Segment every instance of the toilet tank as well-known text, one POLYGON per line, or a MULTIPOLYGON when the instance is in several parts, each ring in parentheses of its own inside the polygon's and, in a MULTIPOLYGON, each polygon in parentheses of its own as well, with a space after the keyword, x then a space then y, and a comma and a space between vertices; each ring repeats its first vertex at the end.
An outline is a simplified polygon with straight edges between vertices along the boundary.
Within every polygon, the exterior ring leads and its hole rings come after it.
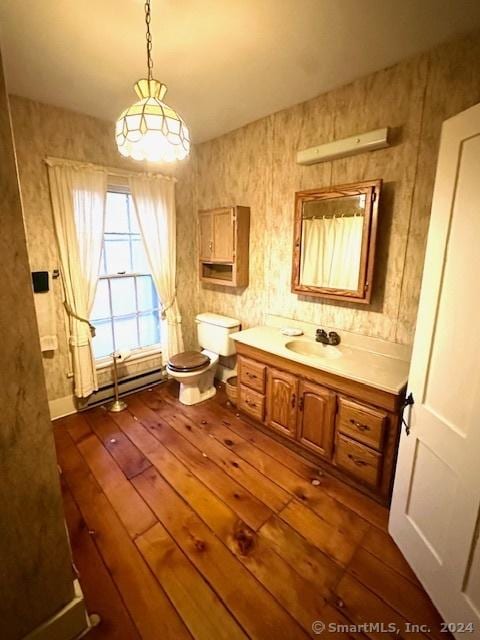
POLYGON ((222 356, 230 356, 236 353, 234 341, 229 336, 240 329, 240 322, 235 319, 215 313, 200 313, 196 317, 198 341, 201 348, 211 351, 222 356))

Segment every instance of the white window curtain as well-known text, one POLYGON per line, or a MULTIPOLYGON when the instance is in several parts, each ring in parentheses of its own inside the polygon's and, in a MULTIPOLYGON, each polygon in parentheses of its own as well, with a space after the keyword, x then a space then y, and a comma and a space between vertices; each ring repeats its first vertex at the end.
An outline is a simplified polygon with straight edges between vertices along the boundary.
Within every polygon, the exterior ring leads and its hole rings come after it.
POLYGON ((60 261, 60 267, 64 289, 65 305, 69 317, 70 339, 74 379, 74 393, 79 398, 85 398, 98 389, 95 361, 92 346, 92 329, 89 320, 94 300, 99 271, 103 239, 107 185, 107 173, 96 166, 77 163, 47 160, 54 221, 60 261))
POLYGON ((130 189, 138 222, 152 274, 162 306, 161 333, 162 359, 166 363, 170 357, 184 350, 180 315, 176 295, 176 224, 174 180, 160 176, 140 175, 129 177, 130 189))
POLYGON ((364 219, 361 215, 356 216, 348 215, 307 219, 303 221, 302 230, 302 246, 301 283, 307 285, 341 289, 346 290, 356 290, 358 286, 364 219))

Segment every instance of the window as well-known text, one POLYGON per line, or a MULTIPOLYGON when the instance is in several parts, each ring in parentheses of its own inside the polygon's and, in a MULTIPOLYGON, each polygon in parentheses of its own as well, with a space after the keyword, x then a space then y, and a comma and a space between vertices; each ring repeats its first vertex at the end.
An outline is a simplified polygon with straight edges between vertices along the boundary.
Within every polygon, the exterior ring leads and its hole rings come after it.
POLYGON ((91 320, 96 329, 93 345, 96 359, 100 359, 111 354, 114 350, 140 350, 160 343, 160 331, 159 300, 149 268, 143 243, 133 210, 132 198, 128 192, 108 191, 107 196, 105 230, 100 272, 91 320))

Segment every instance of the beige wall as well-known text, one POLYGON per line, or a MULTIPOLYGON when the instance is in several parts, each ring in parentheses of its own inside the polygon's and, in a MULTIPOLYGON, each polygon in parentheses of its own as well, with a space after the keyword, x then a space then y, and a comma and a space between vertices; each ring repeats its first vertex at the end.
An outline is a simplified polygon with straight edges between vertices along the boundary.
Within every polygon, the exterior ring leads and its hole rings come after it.
POLYGON ((231 292, 227 288, 198 285, 198 309, 223 313, 239 318, 246 327, 259 323, 264 311, 408 344, 413 338, 441 123, 446 118, 480 101, 480 75, 477 70, 480 57, 480 36, 478 32, 429 52, 287 110, 275 114, 197 147, 194 208, 198 209, 237 204, 251 206, 250 286, 243 291, 231 292), (290 283, 294 193, 298 190, 376 178, 385 180, 381 199, 377 262, 372 305, 366 308, 346 303, 323 302, 290 293, 290 283), (385 126, 392 127, 394 143, 391 148, 306 167, 294 163, 297 150, 385 126))
MULTIPOLYGON (((148 169, 148 166, 126 160, 118 153, 114 140, 112 123, 67 110, 17 97, 11 96, 12 118, 25 216, 29 257, 32 270, 52 270, 58 268, 59 264, 55 241, 47 173, 44 159, 48 155, 136 170, 148 169)), ((49 401, 72 396, 72 379, 68 375, 70 367, 60 280, 52 280, 52 285, 56 301, 57 323, 59 349, 43 356, 49 401)), ((177 208, 179 224, 184 231, 191 219, 191 196, 190 163, 186 162, 174 167, 159 167, 165 173, 176 173, 179 179, 176 190, 177 208)), ((191 234, 179 236, 179 261, 183 255, 193 261, 193 248, 191 234)), ((179 280, 181 287, 196 288, 190 271, 180 269, 179 280)), ((159 364, 158 358, 150 362, 129 365, 128 372, 135 373, 159 364)), ((186 321, 186 337, 191 340, 192 324, 186 321)), ((108 372, 102 371, 99 377, 101 383, 108 381, 108 372)), ((157 164, 154 170, 160 170, 157 164)))
MULTIPOLYGON (((195 147, 189 161, 159 170, 177 174, 177 290, 184 323, 185 347, 196 347, 194 316, 199 311, 210 310, 240 318, 245 327, 261 323, 264 311, 380 337, 404 344, 412 343, 441 123, 446 118, 480 100, 480 75, 477 70, 480 57, 480 33, 476 33, 299 105, 267 117, 224 136, 195 147), (366 308, 346 303, 335 303, 290 294, 290 276, 294 194, 296 190, 381 177, 384 181, 381 205, 376 272, 372 305, 366 308), (236 204, 251 206, 250 285, 244 291, 200 284, 197 275, 196 246, 196 221, 197 209, 236 204), (394 144, 392 148, 302 168, 295 163, 296 150, 383 126, 392 127, 394 144)), ((112 166, 140 168, 117 154, 110 122, 12 96, 12 113, 26 223, 31 269, 52 269, 58 266, 44 157, 53 155, 112 166)), ((43 356, 49 400, 72 395, 72 382, 67 376, 69 365, 59 281, 54 282, 60 347, 51 358, 43 356)))
POLYGON ((57 469, 36 325, 25 234, 6 95, 0 57, 0 214, 2 225, 0 236, 0 252, 4 266, 0 297, 0 330, 2 349, 2 365, 0 369, 0 574, 0 636, 6 640, 17 640, 61 609, 73 596, 73 580, 69 551, 63 518, 57 469))

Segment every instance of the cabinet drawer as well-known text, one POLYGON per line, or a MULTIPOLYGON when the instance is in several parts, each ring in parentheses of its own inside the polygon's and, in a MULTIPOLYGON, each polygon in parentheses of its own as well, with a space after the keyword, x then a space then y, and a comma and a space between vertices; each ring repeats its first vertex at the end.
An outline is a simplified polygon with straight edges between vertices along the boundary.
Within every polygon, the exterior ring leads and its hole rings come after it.
POLYGON ((380 476, 382 457, 379 453, 375 452, 343 435, 338 434, 337 438, 335 454, 335 464, 340 468, 344 469, 360 481, 372 487, 377 487, 380 476))
POLYGON ((361 442, 378 450, 382 449, 384 433, 388 418, 387 414, 377 410, 360 404, 350 400, 339 398, 339 407, 337 419, 337 430, 360 442, 361 442))
POLYGON ((248 387, 262 394, 265 392, 266 366, 244 357, 239 357, 240 384, 248 387))
POLYGON ((265 400, 264 396, 240 384, 239 403, 239 408, 246 413, 258 420, 263 422, 265 406, 265 400))

